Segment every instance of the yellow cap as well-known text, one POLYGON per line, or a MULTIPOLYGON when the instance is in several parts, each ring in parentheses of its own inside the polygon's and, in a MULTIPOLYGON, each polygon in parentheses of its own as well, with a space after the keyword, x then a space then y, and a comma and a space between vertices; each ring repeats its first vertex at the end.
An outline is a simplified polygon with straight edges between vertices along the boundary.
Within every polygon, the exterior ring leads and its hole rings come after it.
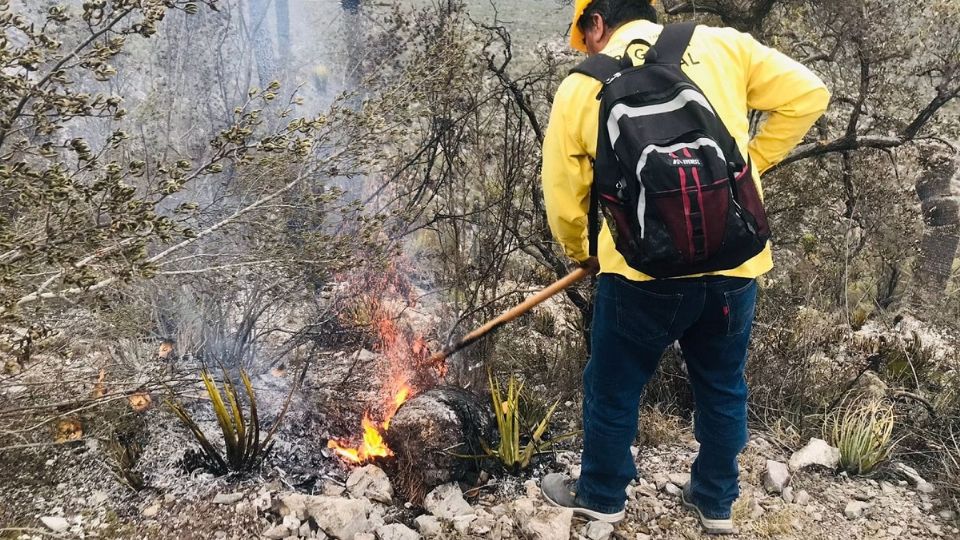
MULTIPOLYGON (((584 35, 577 23, 583 14, 584 10, 591 4, 593 0, 576 0, 574 7, 574 12, 572 22, 570 29, 570 46, 576 50, 583 52, 587 52, 584 39, 584 35)), ((656 4, 656 0, 650 0, 651 5, 656 4)))

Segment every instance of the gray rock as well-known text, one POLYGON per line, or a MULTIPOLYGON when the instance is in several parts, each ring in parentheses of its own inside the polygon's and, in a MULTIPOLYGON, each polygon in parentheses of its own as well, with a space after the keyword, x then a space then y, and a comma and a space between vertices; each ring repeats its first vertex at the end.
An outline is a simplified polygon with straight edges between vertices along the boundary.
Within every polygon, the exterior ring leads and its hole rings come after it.
POLYGON ((143 517, 150 518, 154 517, 160 512, 161 506, 159 502, 158 502, 151 505, 146 508, 141 512, 143 517))
POLYGON ((505 515, 498 518, 490 535, 493 540, 503 540, 515 538, 514 529, 514 521, 508 516, 505 515))
POLYGON ((282 525, 291 531, 298 531, 301 525, 301 520, 294 516, 289 514, 284 516, 282 520, 282 525))
POLYGON ((787 464, 772 460, 766 460, 766 470, 763 476, 763 483, 764 487, 768 493, 782 493, 785 487, 789 484, 790 478, 790 474, 787 464))
POLYGON ((916 488, 918 492, 929 495, 936 492, 936 487, 931 483, 926 481, 922 481, 917 484, 916 488))
POLYGON ((537 481, 533 479, 528 479, 523 484, 527 497, 535 498, 539 496, 541 491, 537 481))
POLYGON ((212 502, 215 504, 226 505, 230 505, 234 504, 238 502, 245 497, 243 493, 221 493, 216 495, 212 502))
POLYGON ((355 358, 361 362, 367 362, 379 358, 379 356, 375 353, 365 349, 361 349, 354 354, 354 358, 355 358))
POLYGON ((569 540, 573 512, 570 508, 542 507, 536 509, 529 518, 521 523, 522 529, 531 540, 569 540))
POLYGON ((794 502, 794 498, 793 487, 787 486, 783 488, 781 496, 784 501, 789 504, 794 502))
POLYGON ((371 533, 356 533, 352 538, 352 540, 376 540, 375 534, 371 533))
POLYGON ((343 495, 346 491, 346 487, 332 482, 324 485, 323 490, 323 495, 334 496, 339 496, 343 495))
POLYGON ((653 476, 652 480, 654 484, 658 490, 663 490, 670 481, 668 475, 661 473, 657 473, 653 476))
POLYGON ((452 519, 453 527, 456 531, 462 535, 466 535, 471 525, 477 518, 477 516, 473 514, 467 514, 465 515, 458 516, 452 519))
POLYGON ((585 536, 590 540, 608 540, 614 531, 614 526, 608 523, 597 521, 590 521, 585 528, 585 536))
POLYGON ((806 506, 810 502, 811 498, 808 492, 804 490, 801 490, 794 494, 794 503, 801 506, 806 506))
POLYGON ((871 504, 861 501, 852 500, 848 502, 844 510, 844 515, 850 520, 856 520, 863 516, 864 512, 871 507, 871 504))
POLYGON ((109 499, 109 495, 105 492, 100 490, 95 490, 91 495, 89 499, 90 503, 95 506, 101 506, 109 499))
POLYGON ((664 491, 670 495, 675 497, 679 497, 682 492, 682 488, 673 483, 669 482, 664 486, 664 491))
POLYGON ((681 487, 685 486, 690 480, 690 473, 672 473, 668 475, 669 481, 675 485, 681 487))
POLYGON ((69 529, 70 526, 68 521, 64 518, 59 516, 46 516, 40 518, 40 521, 49 529, 55 532, 64 532, 69 529))
POLYGON ((414 521, 414 525, 423 536, 428 538, 441 536, 442 526, 440 520, 434 516, 425 514, 417 517, 414 521))
POLYGON ((750 519, 756 520, 763 516, 765 510, 756 499, 751 500, 750 515, 750 519))
POLYGON ((793 454, 788 462, 790 471, 798 471, 813 465, 818 465, 831 469, 835 469, 839 466, 840 458, 840 450, 829 445, 825 440, 814 438, 809 441, 807 445, 793 454))
POLYGON ((386 504, 392 504, 393 489, 389 479, 384 471, 375 465, 368 465, 356 469, 351 473, 346 482, 346 488, 349 493, 355 497, 360 498, 366 498, 386 504))
POLYGON ((487 537, 496 525, 496 519, 493 514, 487 512, 481 509, 477 509, 476 520, 471 523, 468 532, 474 536, 483 537, 487 537))
POLYGON ((290 530, 285 526, 281 524, 273 526, 265 530, 261 533, 263 537, 270 539, 278 540, 283 539, 290 535, 290 530))
POLYGON ((420 534, 402 524, 396 523, 394 524, 386 525, 379 527, 376 531, 377 537, 381 540, 420 540, 421 536, 420 534))
POLYGON ((459 486, 455 483, 450 483, 439 486, 427 494, 423 502, 424 508, 433 515, 445 519, 452 519, 461 515, 465 515, 473 513, 471 506, 465 500, 459 486))
MULTIPOLYGON (((929 482, 922 478, 916 469, 899 462, 894 464, 893 465, 893 469, 909 480, 910 483, 919 489, 922 486, 929 485, 929 482)), ((930 493, 926 491, 921 491, 924 493, 930 493)))
POLYGON ((291 514, 302 521, 308 517, 312 517, 320 529, 333 538, 343 540, 352 540, 355 534, 367 532, 373 527, 369 518, 372 510, 372 503, 366 499, 347 499, 338 497, 322 496, 312 496, 301 494, 290 494, 281 497, 281 515, 291 514))

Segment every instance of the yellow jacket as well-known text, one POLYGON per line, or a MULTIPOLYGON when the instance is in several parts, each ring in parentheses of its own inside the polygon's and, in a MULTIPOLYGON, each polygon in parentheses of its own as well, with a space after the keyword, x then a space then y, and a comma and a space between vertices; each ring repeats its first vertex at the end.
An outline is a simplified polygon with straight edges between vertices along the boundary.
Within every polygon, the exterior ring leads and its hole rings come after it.
MULTIPOLYGON (((827 108, 830 95, 823 82, 807 68, 779 52, 760 44, 749 35, 732 29, 698 26, 684 57, 683 70, 704 92, 745 155, 749 151, 754 167, 754 179, 760 192, 760 175, 788 155, 827 108), (769 112, 768 118, 754 138, 749 140, 748 113, 750 109, 769 112)), ((592 161, 596 154, 600 102, 596 98, 602 83, 578 72, 569 76, 562 82, 556 94, 544 143, 542 176, 547 216, 552 232, 570 258, 582 262, 588 258, 587 217, 593 172, 592 161)), ((653 279, 631 268, 616 249, 609 228, 604 224, 598 240, 598 255, 602 273, 618 274, 632 280, 641 281, 653 279)), ((630 41, 640 38, 654 44, 663 26, 644 20, 624 24, 615 31, 603 53, 619 58, 630 41)), ((714 273, 720 275, 755 278, 772 269, 772 257, 769 244, 764 251, 738 268, 714 273)), ((629 54, 642 58, 646 46, 638 45, 629 54)))

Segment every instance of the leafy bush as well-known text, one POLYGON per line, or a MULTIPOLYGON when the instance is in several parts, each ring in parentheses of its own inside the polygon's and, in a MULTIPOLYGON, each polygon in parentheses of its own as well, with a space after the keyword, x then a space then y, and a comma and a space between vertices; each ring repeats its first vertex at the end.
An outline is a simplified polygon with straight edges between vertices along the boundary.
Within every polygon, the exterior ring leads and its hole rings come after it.
POLYGON ((852 474, 865 474, 870 472, 889 457, 895 444, 892 438, 896 418, 893 407, 890 403, 880 399, 871 398, 863 400, 842 402, 835 411, 828 415, 824 427, 825 439, 841 451, 841 467, 852 474))
POLYGON ((212 444, 181 403, 168 399, 167 404, 190 430, 199 444, 202 451, 202 462, 207 469, 216 474, 221 475, 230 472, 241 472, 253 470, 269 453, 272 448, 272 439, 286 411, 286 404, 266 437, 261 440, 261 425, 257 410, 255 393, 248 375, 245 370, 241 370, 241 377, 249 406, 249 413, 246 418, 242 411, 238 392, 232 380, 224 369, 223 374, 223 384, 226 400, 210 374, 205 369, 200 375, 211 401, 217 421, 222 433, 224 451, 212 444))

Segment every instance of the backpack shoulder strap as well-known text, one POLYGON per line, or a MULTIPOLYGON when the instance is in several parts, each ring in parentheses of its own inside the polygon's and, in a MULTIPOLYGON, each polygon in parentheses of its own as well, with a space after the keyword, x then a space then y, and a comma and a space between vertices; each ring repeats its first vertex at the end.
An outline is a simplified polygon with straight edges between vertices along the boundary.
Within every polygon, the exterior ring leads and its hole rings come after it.
POLYGON ((656 51, 655 58, 655 62, 661 64, 681 64, 684 55, 689 45, 697 25, 693 22, 666 25, 660 36, 654 46, 656 51))
POLYGON ((596 54, 589 57, 569 71, 572 73, 580 73, 593 78, 601 82, 605 82, 623 69, 619 61, 610 56, 603 54, 596 54))

